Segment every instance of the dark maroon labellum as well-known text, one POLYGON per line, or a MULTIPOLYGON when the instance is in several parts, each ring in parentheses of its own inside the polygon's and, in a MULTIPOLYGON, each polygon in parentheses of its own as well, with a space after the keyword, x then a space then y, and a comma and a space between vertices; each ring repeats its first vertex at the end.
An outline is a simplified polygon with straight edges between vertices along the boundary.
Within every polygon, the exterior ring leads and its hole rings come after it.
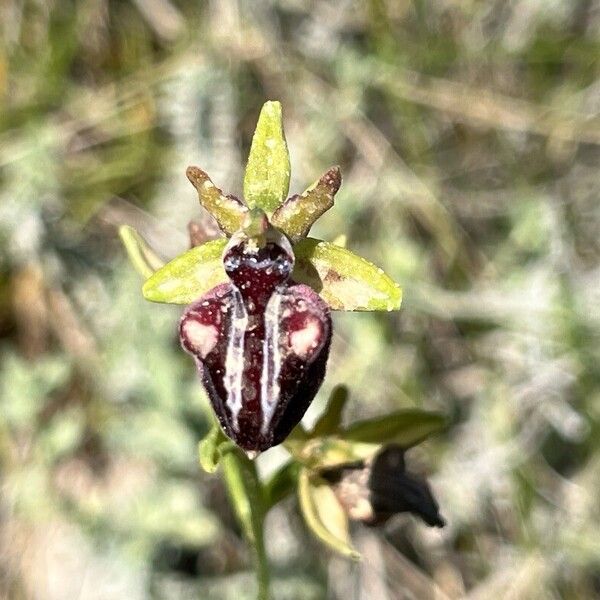
POLYGON ((290 278, 294 262, 291 246, 285 237, 270 231, 262 246, 242 234, 236 234, 229 243, 223 256, 224 266, 230 282, 216 287, 187 308, 180 322, 180 335, 183 348, 194 356, 214 410, 226 434, 246 451, 263 451, 282 442, 301 419, 314 397, 324 378, 331 337, 331 320, 328 307, 312 289, 305 285, 293 283, 290 278))

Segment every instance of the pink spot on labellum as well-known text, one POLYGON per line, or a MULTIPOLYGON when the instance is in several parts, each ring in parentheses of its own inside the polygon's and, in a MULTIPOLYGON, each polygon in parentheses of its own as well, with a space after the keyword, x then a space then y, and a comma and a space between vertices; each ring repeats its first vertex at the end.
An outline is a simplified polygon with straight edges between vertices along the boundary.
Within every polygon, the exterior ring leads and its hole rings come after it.
POLYGON ((320 322, 316 319, 312 318, 308 318, 299 329, 290 329, 290 345, 293 352, 301 358, 305 358, 317 348, 322 338, 322 330, 320 322))
POLYGON ((219 333, 216 326, 204 324, 194 319, 188 319, 182 327, 182 334, 186 339, 188 346, 203 359, 213 350, 217 342, 219 333))

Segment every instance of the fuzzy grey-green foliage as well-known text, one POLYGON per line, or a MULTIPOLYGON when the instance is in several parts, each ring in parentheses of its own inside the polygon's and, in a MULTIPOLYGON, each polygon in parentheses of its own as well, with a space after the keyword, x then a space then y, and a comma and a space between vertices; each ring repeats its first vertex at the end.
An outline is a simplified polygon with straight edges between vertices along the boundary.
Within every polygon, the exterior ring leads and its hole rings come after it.
MULTIPOLYGON (((346 597, 348 581, 391 597, 444 595, 448 597, 589 598, 595 594, 600 570, 599 313, 600 268, 599 161, 600 38, 597 1, 444 3, 432 1, 214 2, 96 0, 7 1, 0 12, 0 454, 1 473, 0 584, 7 597, 92 598, 253 597, 251 564, 218 482, 198 470, 196 444, 211 424, 193 366, 176 344, 177 307, 149 305, 139 295, 140 279, 126 263, 116 235, 117 224, 132 224, 166 260, 184 250, 186 222, 202 213, 184 171, 189 164, 200 165, 222 189, 241 195, 244 162, 260 107, 266 99, 281 99, 292 166, 290 193, 299 193, 331 164, 340 164, 345 178, 334 208, 315 225, 314 236, 328 240, 345 231, 351 249, 382 267, 404 287, 403 309, 398 315, 338 314, 328 378, 306 421, 313 423, 334 384, 350 385, 347 422, 416 406, 448 413, 452 426, 413 458, 424 462, 448 525, 440 533, 400 518, 383 539, 357 533, 358 550, 369 556, 360 567, 338 562, 304 537, 293 501, 276 508, 267 521, 267 550, 272 553, 276 598, 346 597)), ((277 450, 258 464, 265 473, 277 468, 277 450)))

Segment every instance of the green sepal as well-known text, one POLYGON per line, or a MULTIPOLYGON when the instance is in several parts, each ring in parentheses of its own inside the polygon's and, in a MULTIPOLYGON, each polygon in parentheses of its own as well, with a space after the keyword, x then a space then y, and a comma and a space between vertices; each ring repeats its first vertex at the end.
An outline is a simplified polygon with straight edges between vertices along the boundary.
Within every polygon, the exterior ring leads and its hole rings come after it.
POLYGON ((214 184, 206 173, 197 167, 191 166, 186 170, 186 175, 198 193, 200 203, 216 220, 221 230, 229 236, 241 228, 244 221, 245 216, 248 212, 248 207, 244 205, 241 201, 233 196, 227 196, 217 187, 214 184))
POLYGON ((190 304, 220 283, 228 281, 222 262, 222 254, 227 243, 227 239, 217 239, 193 248, 175 258, 153 274, 144 284, 142 289, 144 298, 152 302, 182 304, 190 304))
POLYGON ((299 283, 307 284, 317 292, 333 310, 356 311, 391 311, 400 309, 402 294, 401 287, 380 269, 365 259, 340 246, 313 238, 307 238, 302 240, 293 247, 296 260, 292 278, 299 283))
MULTIPOLYGON (((345 429, 339 427, 327 433, 331 426, 320 425, 321 432, 312 431, 309 438, 299 438, 291 443, 287 439, 284 446, 296 460, 306 467, 313 469, 320 469, 334 467, 341 464, 367 459, 376 454, 383 445, 394 443, 409 449, 431 435, 443 429, 446 425, 446 418, 439 413, 425 411, 418 409, 403 409, 384 416, 358 422, 345 429)), ((332 413, 338 412, 332 409, 332 413)))
POLYGON ((310 229, 320 216, 334 205, 334 197, 341 184, 341 175, 339 167, 335 166, 331 168, 313 185, 300 195, 295 195, 287 199, 272 215, 271 222, 288 236, 294 243, 307 236, 310 229))
POLYGON ((360 555, 352 546, 349 533, 348 518, 332 489, 322 481, 311 475, 309 470, 303 468, 300 472, 298 482, 298 490, 299 504, 305 521, 310 530, 324 543, 332 549, 342 555, 356 560, 360 559, 360 555))
POLYGON ((231 441, 225 435, 218 424, 214 423, 207 435, 201 440, 198 447, 199 455, 199 462, 204 471, 208 473, 214 473, 218 467, 221 457, 222 444, 227 444, 231 441))
POLYGON ((403 409, 380 417, 356 422, 339 434, 342 439, 348 442, 357 442, 363 444, 379 444, 395 443, 407 448, 416 445, 432 434, 441 430, 447 425, 447 421, 443 414, 417 409, 403 409))
POLYGON ((311 439, 300 448, 294 448, 295 452, 292 454, 296 460, 306 467, 313 469, 322 469, 369 458, 378 451, 380 444, 355 442, 342 439, 337 436, 323 436, 311 439))
POLYGON ((338 385, 332 391, 329 398, 328 403, 324 412, 316 422, 311 433, 311 437, 317 437, 334 433, 338 430, 341 422, 343 410, 347 401, 349 396, 349 392, 347 387, 343 385, 338 385))
POLYGON ((133 227, 126 225, 119 226, 119 235, 125 248, 131 263, 138 272, 146 279, 150 277, 154 272, 162 267, 165 263, 148 245, 138 232, 133 227))
POLYGON ((284 439, 283 445, 290 455, 296 459, 302 462, 301 458, 303 454, 303 451, 306 445, 310 440, 308 432, 304 428, 302 424, 298 424, 291 432, 285 440, 284 439))
POLYGON ((269 216, 279 207, 288 194, 291 169, 290 160, 283 129, 281 104, 276 101, 268 101, 263 105, 254 134, 249 155, 244 177, 244 198, 249 208, 261 207, 269 216))

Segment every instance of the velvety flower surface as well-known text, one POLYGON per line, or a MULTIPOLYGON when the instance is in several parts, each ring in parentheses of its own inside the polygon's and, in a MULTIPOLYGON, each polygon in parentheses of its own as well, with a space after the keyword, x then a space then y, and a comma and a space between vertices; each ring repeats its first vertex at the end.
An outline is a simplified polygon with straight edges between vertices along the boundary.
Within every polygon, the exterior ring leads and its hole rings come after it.
POLYGON ((180 334, 183 347, 194 356, 214 410, 226 434, 245 450, 253 452, 262 451, 283 441, 302 417, 323 381, 331 336, 331 321, 328 307, 310 287, 289 281, 295 259, 290 245, 285 237, 271 230, 271 240, 263 239, 263 245, 241 233, 232 238, 223 256, 224 266, 230 282, 219 285, 187 308, 180 323, 180 334))

